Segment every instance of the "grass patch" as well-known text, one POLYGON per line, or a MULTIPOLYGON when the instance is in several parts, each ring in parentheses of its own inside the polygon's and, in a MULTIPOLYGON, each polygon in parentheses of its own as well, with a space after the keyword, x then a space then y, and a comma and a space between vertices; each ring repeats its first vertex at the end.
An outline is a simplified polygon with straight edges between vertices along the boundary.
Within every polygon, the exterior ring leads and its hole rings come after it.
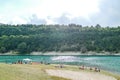
POLYGON ((26 65, 19 65, 15 64, 17 65, 4 64, 0 64, 0 80, 49 80, 50 78, 45 72, 40 69, 42 68, 33 68, 32 66, 26 65))
POLYGON ((50 65, 33 65, 19 64, 8 64, 0 63, 0 80, 70 80, 68 79, 67 79, 59 77, 52 76, 52 77, 48 75, 45 71, 45 69, 54 69, 54 66, 50 65))

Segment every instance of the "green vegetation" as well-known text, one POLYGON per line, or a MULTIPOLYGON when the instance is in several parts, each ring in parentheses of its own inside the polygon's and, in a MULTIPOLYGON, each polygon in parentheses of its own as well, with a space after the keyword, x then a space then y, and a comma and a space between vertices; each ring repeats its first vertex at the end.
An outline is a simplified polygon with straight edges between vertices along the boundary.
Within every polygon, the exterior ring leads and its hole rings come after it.
POLYGON ((59 77, 53 76, 49 76, 45 71, 45 69, 54 68, 52 66, 40 65, 27 65, 21 64, 23 65, 17 64, 4 64, 0 63, 0 80, 70 80, 68 79, 67 79, 59 77))
POLYGON ((22 54, 30 53, 31 52, 36 51, 40 52, 53 51, 79 51, 83 53, 85 53, 89 51, 98 52, 96 53, 104 52, 119 53, 120 51, 120 31, 120 27, 102 27, 98 24, 95 26, 89 26, 91 27, 86 26, 82 27, 82 25, 71 24, 67 25, 6 25, 2 24, 4 25, 0 25, 0 53, 12 52, 16 52, 22 54))

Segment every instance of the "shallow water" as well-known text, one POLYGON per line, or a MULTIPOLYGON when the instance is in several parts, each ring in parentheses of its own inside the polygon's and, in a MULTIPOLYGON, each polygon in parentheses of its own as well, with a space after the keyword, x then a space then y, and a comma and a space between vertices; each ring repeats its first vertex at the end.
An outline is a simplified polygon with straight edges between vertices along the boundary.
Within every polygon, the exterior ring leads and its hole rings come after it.
POLYGON ((83 55, 79 56, 54 56, 50 55, 49 57, 49 55, 45 56, 41 55, 23 55, 25 56, 21 55, 14 56, 10 55, 3 55, 5 56, 0 56, 0 62, 10 63, 15 62, 19 60, 24 60, 22 59, 29 58, 33 60, 34 61, 39 62, 43 61, 41 62, 52 63, 62 63, 72 65, 83 65, 87 66, 98 67, 102 69, 117 73, 119 73, 120 75, 120 56, 114 56, 116 55, 111 56, 113 55, 107 56, 109 55, 105 56, 107 55, 102 56, 104 55, 96 56, 92 55, 92 56, 83 55))

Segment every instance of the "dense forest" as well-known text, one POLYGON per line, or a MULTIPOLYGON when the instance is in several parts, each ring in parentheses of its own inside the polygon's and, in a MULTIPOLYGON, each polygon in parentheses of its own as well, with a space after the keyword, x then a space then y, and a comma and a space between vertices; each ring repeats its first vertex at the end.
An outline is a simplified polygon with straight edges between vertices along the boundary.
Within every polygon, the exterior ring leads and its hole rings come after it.
POLYGON ((22 54, 26 54, 35 51, 39 52, 54 51, 62 51, 60 52, 67 51, 79 51, 83 53, 85 53, 89 51, 92 51, 100 53, 101 52, 106 52, 119 53, 120 51, 120 27, 102 27, 98 24, 95 26, 85 26, 73 24, 65 25, 34 25, 30 24, 22 25, 13 25, 1 24, 0 27, 0 53, 12 52, 16 52, 22 54))

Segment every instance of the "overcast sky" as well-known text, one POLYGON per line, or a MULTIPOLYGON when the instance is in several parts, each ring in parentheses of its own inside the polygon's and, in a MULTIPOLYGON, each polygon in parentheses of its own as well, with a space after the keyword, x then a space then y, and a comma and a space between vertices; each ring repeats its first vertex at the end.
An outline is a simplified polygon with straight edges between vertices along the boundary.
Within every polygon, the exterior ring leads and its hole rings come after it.
POLYGON ((111 26, 111 27, 120 25, 120 4, 119 6, 120 0, 0 0, 0 23, 13 24, 65 24, 74 23, 84 25, 94 25, 99 24, 103 26, 111 26))

